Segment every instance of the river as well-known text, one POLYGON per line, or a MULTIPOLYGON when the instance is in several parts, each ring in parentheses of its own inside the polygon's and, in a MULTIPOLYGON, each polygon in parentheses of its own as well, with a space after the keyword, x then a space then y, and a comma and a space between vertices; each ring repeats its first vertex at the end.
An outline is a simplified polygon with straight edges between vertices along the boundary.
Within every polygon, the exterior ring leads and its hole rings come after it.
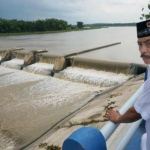
POLYGON ((143 63, 140 57, 137 44, 136 27, 112 27, 108 28, 105 28, 92 30, 76 31, 60 33, 48 34, 27 35, 15 36, 4 36, 0 37, 0 50, 12 48, 18 48, 23 47, 27 51, 43 49, 47 49, 51 55, 52 54, 63 55, 74 52, 79 52, 79 51, 97 47, 117 42, 122 42, 120 43, 122 44, 106 48, 92 52, 81 55, 80 56, 88 58, 99 59, 117 60, 122 61, 132 62, 139 63, 143 63))

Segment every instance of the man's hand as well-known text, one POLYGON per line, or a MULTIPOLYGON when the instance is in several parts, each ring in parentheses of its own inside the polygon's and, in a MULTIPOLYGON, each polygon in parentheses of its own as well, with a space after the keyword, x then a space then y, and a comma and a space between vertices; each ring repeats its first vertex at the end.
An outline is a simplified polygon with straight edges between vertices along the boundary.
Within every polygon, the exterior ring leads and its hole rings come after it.
POLYGON ((129 123, 134 122, 140 119, 141 119, 141 115, 138 113, 136 111, 134 107, 129 108, 122 116, 117 109, 115 112, 114 110, 108 110, 104 116, 105 117, 109 119, 111 121, 115 123, 129 123))
POLYGON ((108 110, 104 116, 105 117, 109 119, 111 121, 115 123, 120 123, 118 121, 121 115, 118 110, 114 111, 115 110, 108 110))

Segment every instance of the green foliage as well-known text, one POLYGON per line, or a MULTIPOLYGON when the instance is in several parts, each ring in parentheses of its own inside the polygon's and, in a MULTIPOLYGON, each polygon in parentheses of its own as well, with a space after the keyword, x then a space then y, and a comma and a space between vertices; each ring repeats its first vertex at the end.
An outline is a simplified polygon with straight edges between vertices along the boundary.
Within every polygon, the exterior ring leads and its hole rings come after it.
POLYGON ((67 26, 68 29, 76 29, 76 26, 70 24, 70 25, 67 26))
POLYGON ((48 150, 60 150, 62 149, 58 146, 50 145, 52 146, 49 146, 45 149, 48 150))
POLYGON ((113 105, 117 102, 108 100, 108 103, 105 107, 106 113, 109 109, 110 110, 114 108, 119 106, 115 105, 113 105))
MULTIPOLYGON (((147 20, 150 19, 150 12, 146 12, 148 13, 142 13, 141 15, 140 19, 143 20, 143 19, 147 20)), ((149 1, 147 8, 148 6, 148 10, 150 10, 150 3, 149 1)), ((142 8, 142 12, 144 11, 144 8, 142 8)))
POLYGON ((61 150, 61 147, 53 145, 50 145, 50 146, 46 143, 41 143, 39 146, 39 148, 43 148, 47 150, 61 150))
POLYGON ((28 32, 45 31, 55 31, 66 30, 67 28, 68 23, 66 21, 62 20, 54 19, 55 18, 43 20, 29 21, 18 20, 14 19, 15 20, 11 20, 1 19, 0 17, 0 33, 17 33, 28 32))
POLYGON ((77 22, 77 27, 79 28, 83 28, 84 24, 83 26, 83 22, 77 22))

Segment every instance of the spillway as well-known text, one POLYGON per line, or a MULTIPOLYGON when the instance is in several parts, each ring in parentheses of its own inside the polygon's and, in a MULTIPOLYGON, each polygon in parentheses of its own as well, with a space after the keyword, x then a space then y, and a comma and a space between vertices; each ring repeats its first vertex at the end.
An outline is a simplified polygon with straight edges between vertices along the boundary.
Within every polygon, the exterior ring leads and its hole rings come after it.
POLYGON ((0 118, 1 130, 0 134, 4 135, 0 141, 6 141, 1 143, 4 148, 4 145, 9 148, 9 146, 14 146, 14 149, 19 149, 29 143, 37 137, 42 134, 56 123, 63 118, 76 110, 82 106, 95 95, 101 91, 106 89, 109 87, 105 87, 99 88, 101 87, 81 83, 77 82, 73 82, 59 79, 54 77, 38 75, 23 71, 13 69, 5 68, 2 65, 0 68, 0 93, 1 97, 0 106, 0 118))
POLYGON ((42 56, 37 56, 38 62, 35 63, 23 68, 24 71, 30 72, 36 74, 47 75, 51 75, 51 73, 53 69, 55 62, 55 58, 58 56, 54 55, 47 55, 43 54, 42 56))
POLYGON ((68 67, 68 68, 61 72, 57 74, 55 74, 55 77, 58 78, 67 80, 75 82, 84 83, 96 86, 103 87, 109 87, 117 85, 125 81, 130 77, 125 75, 125 74, 120 73, 118 74, 111 72, 99 71, 92 69, 86 69, 74 67, 68 67))
POLYGON ((52 78, 51 74, 54 68, 57 56, 51 55, 36 55, 36 62, 28 66, 24 66, 24 62, 25 54, 20 52, 16 57, 10 60, 2 62, 0 68, 0 97, 1 95, 0 104, 0 141, 1 149, 13 150, 17 150, 22 148, 29 144, 44 133, 49 130, 63 119, 72 113, 76 111, 85 105, 97 95, 103 92, 124 82, 134 75, 129 73, 131 68, 130 63, 109 61, 103 60, 94 60, 72 57, 67 59, 70 61, 68 66, 62 70, 56 72, 52 78))

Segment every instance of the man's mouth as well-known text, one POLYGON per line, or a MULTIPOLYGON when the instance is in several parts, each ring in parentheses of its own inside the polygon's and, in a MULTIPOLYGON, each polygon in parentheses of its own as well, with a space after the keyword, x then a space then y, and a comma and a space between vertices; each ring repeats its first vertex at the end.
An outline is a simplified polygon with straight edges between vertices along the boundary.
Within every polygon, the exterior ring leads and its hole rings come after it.
POLYGON ((141 56, 139 57, 145 58, 149 58, 150 60, 150 56, 149 55, 141 54, 141 56))

